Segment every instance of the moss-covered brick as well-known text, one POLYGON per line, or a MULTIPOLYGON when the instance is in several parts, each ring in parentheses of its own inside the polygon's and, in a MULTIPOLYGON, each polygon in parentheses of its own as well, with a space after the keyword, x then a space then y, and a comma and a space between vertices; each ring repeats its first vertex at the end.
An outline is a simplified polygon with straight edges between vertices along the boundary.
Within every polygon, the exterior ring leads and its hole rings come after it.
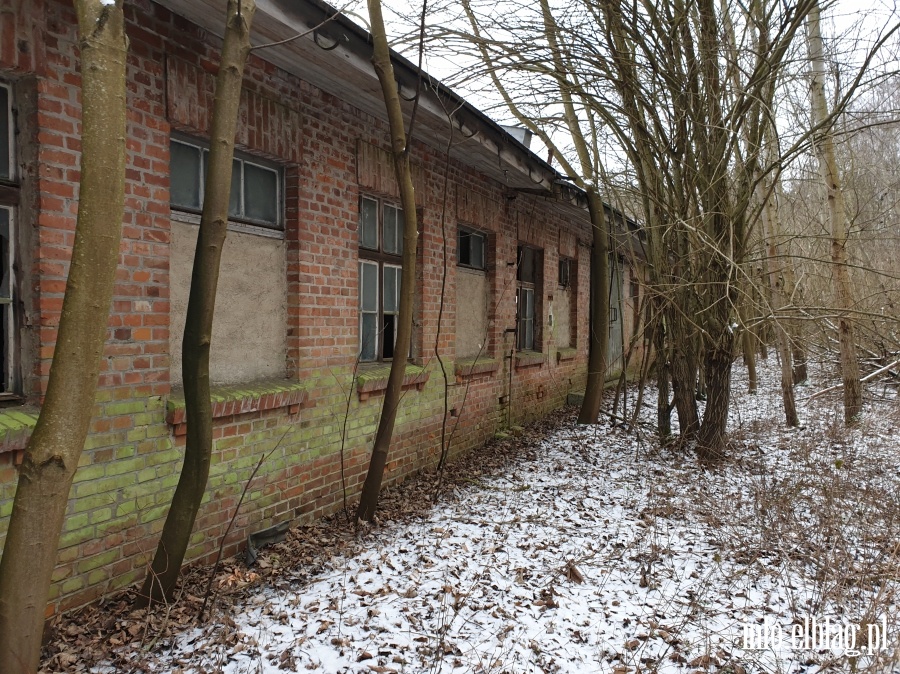
POLYGON ((144 523, 151 522, 164 517, 168 510, 168 504, 154 506, 140 511, 139 516, 139 522, 144 523))
POLYGON ((63 533, 60 538, 59 548, 61 549, 80 544, 85 542, 94 538, 96 534, 96 529, 92 526, 88 526, 81 529, 71 530, 67 530, 64 525, 63 533))
POLYGON ((66 517, 64 524, 63 531, 68 532, 81 529, 88 526, 90 524, 88 513, 83 512, 81 513, 77 513, 70 516, 66 517))
POLYGON ((137 582, 138 580, 143 578, 146 572, 143 568, 139 569, 134 569, 111 579, 109 585, 110 590, 118 590, 129 586, 137 582))
POLYGON ((90 512, 90 521, 92 524, 96 524, 108 521, 112 518, 112 507, 104 507, 90 512))
POLYGON ((127 401, 111 403, 107 403, 104 409, 105 416, 111 417, 136 414, 146 411, 146 403, 142 400, 133 401, 127 401))
POLYGON ((79 498, 96 494, 111 492, 124 488, 134 483, 136 476, 132 473, 126 473, 126 474, 114 476, 78 483, 73 486, 73 492, 75 496, 79 498))
POLYGON ((111 574, 109 570, 101 568, 100 569, 96 569, 88 574, 87 579, 88 586, 94 586, 108 580, 111 574))
POLYGON ((146 436, 149 439, 168 437, 169 433, 169 430, 167 426, 163 424, 154 424, 146 427, 145 426, 146 436))
POLYGON ((147 429, 144 427, 139 427, 128 430, 126 434, 126 440, 129 442, 137 442, 146 439, 147 435, 147 429))
POLYGON ((76 576, 65 581, 60 586, 60 594, 70 594, 85 588, 86 579, 80 576, 76 576))
POLYGON ((173 448, 161 450, 147 454, 145 459, 148 466, 153 466, 170 462, 176 462, 180 463, 183 457, 183 451, 173 448))
POLYGON ((72 514, 89 511, 109 504, 114 500, 110 494, 97 494, 97 495, 74 499, 69 502, 69 508, 72 514))
POLYGON ((76 565, 76 569, 78 573, 85 573, 99 567, 117 560, 121 557, 121 548, 117 547, 79 561, 76 565))
POLYGON ((106 466, 106 473, 109 477, 133 472, 141 470, 144 466, 146 462, 144 457, 134 457, 126 459, 122 459, 109 462, 106 466))
POLYGON ((111 432, 113 433, 96 434, 88 436, 85 443, 84 451, 106 447, 113 447, 124 443, 126 439, 126 432, 111 432))
POLYGON ((85 482, 98 479, 102 477, 106 474, 106 466, 103 464, 94 464, 79 468, 76 472, 73 481, 76 483, 85 482))
POLYGON ((154 480, 156 477, 156 471, 155 467, 151 467, 140 470, 137 474, 137 482, 142 483, 154 480))

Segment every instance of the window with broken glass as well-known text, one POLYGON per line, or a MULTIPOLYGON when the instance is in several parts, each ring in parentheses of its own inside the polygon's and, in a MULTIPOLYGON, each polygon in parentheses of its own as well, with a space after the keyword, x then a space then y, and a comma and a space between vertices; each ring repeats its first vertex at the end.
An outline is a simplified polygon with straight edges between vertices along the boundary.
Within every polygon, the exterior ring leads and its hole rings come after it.
POLYGON ((360 360, 364 362, 389 361, 393 359, 400 299, 403 239, 403 211, 398 206, 371 196, 362 196, 360 200, 359 241, 359 348, 360 360))

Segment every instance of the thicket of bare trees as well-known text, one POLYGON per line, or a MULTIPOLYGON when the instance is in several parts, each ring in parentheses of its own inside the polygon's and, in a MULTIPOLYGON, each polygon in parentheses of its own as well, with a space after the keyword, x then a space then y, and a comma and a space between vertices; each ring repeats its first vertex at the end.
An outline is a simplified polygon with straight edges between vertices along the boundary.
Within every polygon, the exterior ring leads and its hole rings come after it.
MULTIPOLYGON (((645 226, 649 300, 646 319, 656 354, 658 428, 662 441, 670 436, 670 411, 676 411, 682 445, 695 447, 702 459, 713 460, 725 455, 731 362, 741 351, 752 374, 756 352, 770 341, 780 359, 786 423, 800 424, 793 386, 805 380, 807 342, 813 339, 842 374, 846 423, 859 418, 862 402, 854 325, 873 335, 866 352, 881 365, 897 353, 889 273, 873 247, 856 250, 852 219, 871 213, 887 192, 862 183, 860 197, 848 196, 840 176, 852 167, 851 137, 863 142, 859 131, 847 136, 848 108, 884 75, 875 58, 891 46, 897 22, 879 26, 867 43, 832 41, 832 52, 823 51, 817 1, 720 3, 709 0, 622 3, 572 0, 562 5, 466 1, 458 20, 449 17, 434 38, 437 48, 464 58, 474 44, 484 81, 500 92, 501 109, 535 133, 576 183, 627 209, 645 226), (805 275, 806 259, 830 280, 826 293, 805 275), (795 188, 795 176, 808 174, 814 161, 820 168, 817 181, 795 188), (701 415, 696 398, 698 384, 709 397, 701 415), (816 237, 797 237, 815 222, 820 229, 816 237), (866 310, 857 303, 856 294, 866 297, 866 310), (584 162, 586 140, 591 162, 584 162), (878 310, 870 300, 883 299, 878 310), (822 250, 825 235, 831 250, 822 250)), ((471 66, 463 79, 472 80, 471 66)))

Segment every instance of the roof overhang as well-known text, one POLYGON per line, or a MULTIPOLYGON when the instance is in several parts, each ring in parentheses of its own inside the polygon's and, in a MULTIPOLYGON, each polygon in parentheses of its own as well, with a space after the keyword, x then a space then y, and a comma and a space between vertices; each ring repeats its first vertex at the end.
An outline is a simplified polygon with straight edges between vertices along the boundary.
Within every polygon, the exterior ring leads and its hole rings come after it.
MULTIPOLYGON (((252 28, 252 43, 258 45, 287 41, 258 51, 258 55, 282 69, 380 119, 387 119, 379 83, 371 61, 372 47, 369 33, 322 0, 257 0, 257 9, 252 28)), ((418 87, 419 103, 413 137, 440 151, 448 150, 453 158, 510 188, 553 196, 559 176, 555 170, 487 116, 399 54, 392 53, 395 76, 408 121, 418 87)), ((222 0, 156 0, 164 6, 220 38, 225 30, 222 0)))

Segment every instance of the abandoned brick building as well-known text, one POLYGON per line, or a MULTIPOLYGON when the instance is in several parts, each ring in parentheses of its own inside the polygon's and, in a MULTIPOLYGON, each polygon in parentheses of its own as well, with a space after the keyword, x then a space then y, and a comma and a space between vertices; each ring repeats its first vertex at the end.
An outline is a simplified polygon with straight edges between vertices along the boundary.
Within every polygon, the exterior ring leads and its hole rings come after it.
MULTIPOLYGON (((364 475, 389 364, 399 278, 398 194, 388 153, 387 126, 366 32, 340 16, 307 36, 252 53, 246 72, 239 122, 230 229, 223 257, 213 343, 215 449, 207 497, 196 524, 189 560, 205 559, 214 551, 254 465, 284 437, 253 482, 225 550, 233 554, 250 533, 283 521, 319 516, 341 507, 342 473, 352 499, 364 475)), ((476 448, 500 430, 547 413, 584 385, 587 356, 590 228, 582 195, 515 136, 427 76, 423 77, 413 153, 420 230, 414 340, 387 478, 393 482, 436 461, 447 390, 456 452, 476 448)), ((94 420, 74 484, 61 543, 50 610, 66 610, 140 579, 152 553, 180 470, 184 433, 183 402, 179 401, 181 335, 201 202, 207 138, 224 9, 212 0, 128 0, 129 67, 126 207, 118 275, 94 420)), ((78 205, 80 80, 75 16, 68 0, 1 0, 0 7, 0 321, 2 332, 0 435, 0 545, 11 510, 18 460, 35 421, 53 353, 78 205)), ((254 44, 282 41, 322 22, 335 11, 317 0, 259 0, 253 34, 254 44)), ((635 325, 639 290, 629 252, 620 248, 614 258, 611 346, 617 368, 635 325)), ((413 99, 420 72, 399 55, 394 64, 403 100, 413 99)))

